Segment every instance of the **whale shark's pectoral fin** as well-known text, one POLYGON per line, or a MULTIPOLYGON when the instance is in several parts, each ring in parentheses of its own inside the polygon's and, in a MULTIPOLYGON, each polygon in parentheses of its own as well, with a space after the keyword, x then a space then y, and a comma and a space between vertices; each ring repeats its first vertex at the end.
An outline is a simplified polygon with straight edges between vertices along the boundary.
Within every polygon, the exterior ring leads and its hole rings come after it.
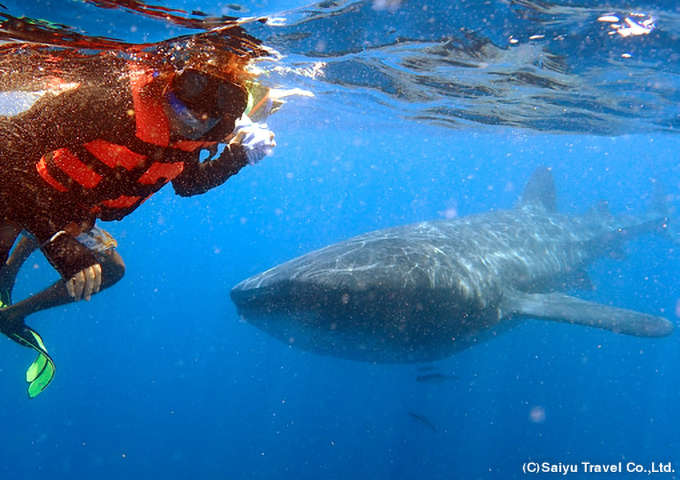
POLYGON ((559 293, 539 294, 531 294, 515 291, 506 291, 501 305, 505 315, 518 315, 594 327, 624 334, 645 337, 661 337, 669 335, 673 331, 674 325, 666 319, 634 311, 607 306, 579 299, 559 293))

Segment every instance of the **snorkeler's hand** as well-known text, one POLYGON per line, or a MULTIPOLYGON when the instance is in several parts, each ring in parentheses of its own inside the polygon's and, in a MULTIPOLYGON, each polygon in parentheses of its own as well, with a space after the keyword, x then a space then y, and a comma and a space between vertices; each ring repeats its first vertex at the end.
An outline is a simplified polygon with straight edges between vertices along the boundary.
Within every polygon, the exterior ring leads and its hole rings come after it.
POLYGON ((249 165, 253 165, 272 153, 272 149, 277 145, 274 139, 274 133, 267 128, 266 124, 253 123, 245 114, 236 123, 236 127, 234 131, 234 136, 230 143, 240 145, 245 151, 249 165))
POLYGON ((77 273, 76 275, 66 282, 66 285, 68 293, 76 302, 83 298, 87 301, 89 301, 93 293, 97 293, 100 291, 102 279, 102 272, 101 267, 98 263, 77 273))

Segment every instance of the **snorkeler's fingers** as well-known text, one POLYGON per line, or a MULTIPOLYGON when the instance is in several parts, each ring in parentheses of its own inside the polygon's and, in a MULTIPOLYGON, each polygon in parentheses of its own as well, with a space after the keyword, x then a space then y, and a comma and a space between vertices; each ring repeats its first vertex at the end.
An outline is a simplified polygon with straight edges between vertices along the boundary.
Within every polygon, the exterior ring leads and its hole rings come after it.
POLYGON ((230 140, 229 141, 230 144, 240 145, 243 141, 244 138, 246 134, 247 133, 241 130, 234 134, 230 140))
POLYGON ((73 297, 76 302, 80 300, 82 296, 85 284, 85 274, 81 271, 74 275, 67 283, 67 289, 70 296, 73 297))
POLYGON ((92 267, 95 269, 95 283, 93 291, 93 293, 99 293, 100 289, 101 289, 102 279, 102 270, 100 264, 97 264, 92 267))
POLYGON ((85 269, 81 272, 84 276, 83 297, 88 302, 91 298, 92 293, 98 292, 101 285, 101 268, 99 264, 96 264, 92 266, 85 269))
POLYGON ((74 279, 69 279, 66 283, 67 293, 68 291, 69 296, 74 297, 75 297, 74 279))

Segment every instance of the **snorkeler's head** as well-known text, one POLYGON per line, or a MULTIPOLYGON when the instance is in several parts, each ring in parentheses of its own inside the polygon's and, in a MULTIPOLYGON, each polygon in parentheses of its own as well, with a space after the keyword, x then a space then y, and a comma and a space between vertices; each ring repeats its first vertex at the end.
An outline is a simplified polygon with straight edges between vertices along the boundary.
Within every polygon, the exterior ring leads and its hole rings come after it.
POLYGON ((168 84, 164 95, 169 106, 168 113, 175 132, 183 137, 195 140, 220 141, 233 130, 235 121, 240 118, 248 104, 248 88, 253 84, 252 77, 247 68, 252 59, 266 54, 259 44, 248 36, 239 28, 237 32, 210 32, 177 39, 164 45, 165 67, 170 67, 168 84))
POLYGON ((239 85, 252 78, 253 74, 248 71, 248 67, 255 58, 268 55, 267 51, 253 38, 249 36, 239 27, 234 27, 220 32, 207 32, 173 39, 157 45, 156 54, 160 53, 164 61, 169 63, 177 72, 191 69, 223 79, 239 85))
POLYGON ((247 105, 247 93, 244 87, 238 85, 226 79, 190 68, 182 71, 173 76, 170 82, 165 96, 168 106, 169 117, 176 133, 185 138, 218 141, 233 130, 235 121, 242 115, 247 105))

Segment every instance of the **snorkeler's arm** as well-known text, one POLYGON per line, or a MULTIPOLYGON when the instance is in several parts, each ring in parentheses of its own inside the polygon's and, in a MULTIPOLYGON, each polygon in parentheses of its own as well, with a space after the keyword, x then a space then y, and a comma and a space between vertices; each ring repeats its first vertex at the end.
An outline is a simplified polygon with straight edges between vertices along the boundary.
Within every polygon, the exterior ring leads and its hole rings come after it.
POLYGON ((216 159, 200 162, 196 157, 195 161, 186 162, 182 173, 172 181, 173 187, 176 193, 181 196, 185 197, 202 194, 223 184, 227 179, 236 174, 249 162, 244 148, 239 145, 226 145, 221 154, 216 159))
POLYGON ((173 180, 173 186, 177 194, 181 196, 190 196, 204 193, 211 189, 221 185, 230 177, 236 174, 247 164, 254 165, 266 156, 271 154, 272 150, 276 145, 273 132, 269 130, 266 124, 254 123, 244 114, 236 123, 236 127, 231 135, 231 139, 217 159, 200 162, 196 156, 192 162, 185 162, 185 166, 181 174, 173 180))
POLYGON ((60 227, 52 223, 49 219, 38 214, 30 218, 24 219, 21 223, 24 229, 36 237, 43 252, 50 263, 65 281, 72 280, 77 274, 99 264, 93 252, 60 227))
POLYGON ((93 252, 73 237, 62 230, 56 233, 49 239, 45 242, 41 244, 41 248, 48 260, 59 273, 64 280, 70 280, 79 273, 98 264, 98 262, 93 252))
POLYGON ((102 272, 101 267, 93 252, 64 230, 59 230, 47 240, 41 243, 41 249, 49 262, 65 281, 68 294, 76 301, 83 298, 88 301, 93 293, 99 292, 102 281, 102 272))

